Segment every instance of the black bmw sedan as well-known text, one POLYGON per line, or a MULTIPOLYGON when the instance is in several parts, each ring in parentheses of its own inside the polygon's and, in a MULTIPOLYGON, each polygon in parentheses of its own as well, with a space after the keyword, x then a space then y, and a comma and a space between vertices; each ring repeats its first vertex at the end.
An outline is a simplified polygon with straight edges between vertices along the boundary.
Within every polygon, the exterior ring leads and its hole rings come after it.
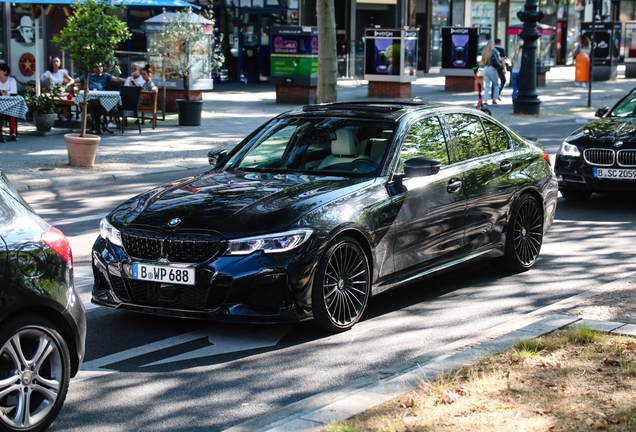
POLYGON ((92 301, 101 306, 158 314, 235 322, 266 323, 311 320, 320 329, 335 332, 349 329, 360 319, 370 296, 456 264, 485 255, 512 271, 528 270, 537 262, 544 235, 553 222, 558 186, 547 155, 538 144, 524 139, 491 117, 473 109, 413 102, 366 102, 307 106, 279 115, 252 133, 230 152, 210 152, 211 171, 153 188, 123 203, 101 221, 101 233, 93 247, 92 259, 95 278, 92 301))
POLYGON ((636 192, 636 89, 634 89, 611 108, 601 108, 595 114, 600 118, 578 129, 568 136, 557 153, 554 167, 559 183, 559 190, 564 198, 570 200, 584 200, 590 197, 592 193, 636 192))
POLYGON ((44 431, 57 416, 63 405, 71 379, 78 371, 83 360, 86 331, 85 309, 74 288, 72 251, 66 237, 58 230, 39 218, 11 185, 0 169, 0 431, 44 431))

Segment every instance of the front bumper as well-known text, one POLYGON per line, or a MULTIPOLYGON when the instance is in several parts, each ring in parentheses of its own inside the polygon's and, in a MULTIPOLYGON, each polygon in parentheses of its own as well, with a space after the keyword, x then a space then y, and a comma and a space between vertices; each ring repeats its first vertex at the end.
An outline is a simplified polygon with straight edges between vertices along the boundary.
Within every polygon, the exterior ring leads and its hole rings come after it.
POLYGON ((92 295, 92 302, 101 306, 167 316, 247 323, 275 323, 300 321, 311 317, 311 285, 315 259, 307 255, 304 248, 287 253, 275 254, 256 253, 245 256, 219 256, 208 262, 190 265, 196 272, 196 285, 183 285, 137 280, 132 278, 132 263, 137 262, 156 265, 171 263, 146 261, 127 257, 122 248, 113 245, 99 237, 93 247, 93 270, 95 279, 92 295))
MULTIPOLYGON (((600 193, 604 193, 619 192, 623 191, 628 192, 636 192, 636 180, 619 180, 599 179, 594 177, 594 167, 588 164, 580 157, 556 156, 554 170, 558 180, 559 190, 564 190, 579 191, 583 192, 588 191, 600 193)), ((608 168, 621 168, 617 166, 608 168)))

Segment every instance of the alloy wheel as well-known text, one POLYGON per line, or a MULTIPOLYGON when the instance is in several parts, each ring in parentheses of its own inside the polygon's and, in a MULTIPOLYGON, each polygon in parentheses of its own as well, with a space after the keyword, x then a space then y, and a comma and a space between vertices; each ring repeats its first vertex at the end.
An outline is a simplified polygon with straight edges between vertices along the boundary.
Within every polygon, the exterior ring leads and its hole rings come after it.
POLYGON ((542 236, 543 226, 541 213, 537 203, 534 199, 526 199, 518 209, 517 216, 514 222, 514 247, 516 255, 521 264, 525 266, 530 266, 537 260, 542 243, 542 236))
POLYGON ((53 408, 63 387, 64 366, 60 350, 54 338, 42 329, 34 328, 28 328, 19 331, 6 341, 0 351, 0 419, 7 425, 15 429, 29 429, 45 420, 53 408))
POLYGON ((325 307, 331 321, 339 327, 348 327, 357 321, 365 308, 369 291, 369 267, 363 251, 355 244, 344 241, 333 250, 327 261, 323 279, 323 288, 322 292, 325 307))

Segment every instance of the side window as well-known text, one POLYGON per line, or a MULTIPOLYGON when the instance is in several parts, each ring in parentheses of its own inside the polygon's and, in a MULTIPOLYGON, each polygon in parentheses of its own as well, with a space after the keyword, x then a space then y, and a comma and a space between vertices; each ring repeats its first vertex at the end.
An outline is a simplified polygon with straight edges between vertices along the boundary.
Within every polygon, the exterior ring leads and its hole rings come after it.
POLYGON ((446 116, 452 137, 452 143, 451 147, 455 162, 466 160, 490 154, 490 150, 486 136, 478 116, 463 114, 451 114, 446 116))
POLYGON ((439 159, 442 166, 449 165, 449 158, 443 129, 439 120, 437 117, 429 117, 413 124, 401 148, 399 172, 403 172, 403 163, 407 160, 414 157, 421 157, 439 159))
POLYGON ((483 123, 486 130, 492 152, 497 152, 507 150, 509 146, 509 138, 507 133, 499 126, 485 119, 483 123))

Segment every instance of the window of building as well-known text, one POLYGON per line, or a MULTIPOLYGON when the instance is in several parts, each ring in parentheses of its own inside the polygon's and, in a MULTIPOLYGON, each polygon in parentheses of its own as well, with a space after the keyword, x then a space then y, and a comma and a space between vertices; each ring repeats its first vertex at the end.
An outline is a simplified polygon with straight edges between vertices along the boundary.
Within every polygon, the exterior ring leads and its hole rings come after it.
POLYGON ((473 1, 471 4, 471 26, 489 27, 494 29, 495 23, 495 13, 496 3, 493 1, 473 1))

